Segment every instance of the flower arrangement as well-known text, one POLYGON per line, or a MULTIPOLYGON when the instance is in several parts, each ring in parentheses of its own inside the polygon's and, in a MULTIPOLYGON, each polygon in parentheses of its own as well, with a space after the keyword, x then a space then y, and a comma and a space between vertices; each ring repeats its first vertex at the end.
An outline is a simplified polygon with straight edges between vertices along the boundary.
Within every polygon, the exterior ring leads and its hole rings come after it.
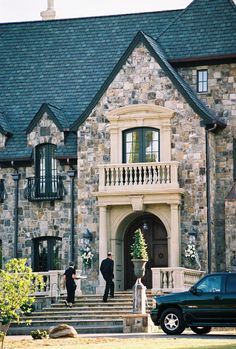
POLYGON ((198 270, 201 270, 201 266, 198 254, 196 249, 195 242, 194 244, 191 240, 187 245, 187 246, 185 250, 185 256, 188 260, 191 267, 197 266, 198 270))
POLYGON ((195 244, 191 243, 189 243, 186 248, 185 251, 185 257, 190 259, 193 263, 195 261, 196 257, 196 249, 195 244))
POLYGON ((91 268, 92 264, 92 262, 94 255, 92 252, 91 248, 88 246, 84 247, 86 248, 81 249, 81 254, 83 265, 86 268, 91 268))

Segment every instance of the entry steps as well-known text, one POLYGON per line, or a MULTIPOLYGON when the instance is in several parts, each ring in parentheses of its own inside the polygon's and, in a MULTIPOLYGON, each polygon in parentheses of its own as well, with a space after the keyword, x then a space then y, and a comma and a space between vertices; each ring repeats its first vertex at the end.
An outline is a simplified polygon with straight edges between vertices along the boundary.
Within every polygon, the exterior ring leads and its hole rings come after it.
MULTIPOLYGON (((82 334, 89 333, 123 333, 123 315, 132 313, 133 303, 133 296, 132 291, 115 292, 115 298, 109 298, 106 303, 102 302, 102 295, 83 295, 76 298, 72 308, 65 306, 65 298, 61 298, 58 302, 51 305, 51 307, 43 308, 42 311, 35 311, 25 317, 26 320, 31 320, 31 325, 12 323, 7 334, 11 335, 29 335, 32 330, 40 329, 41 330, 49 330, 49 328, 63 323, 73 326, 77 331, 77 332, 82 334)), ((150 291, 147 291, 147 313, 152 306, 152 296, 150 291)))

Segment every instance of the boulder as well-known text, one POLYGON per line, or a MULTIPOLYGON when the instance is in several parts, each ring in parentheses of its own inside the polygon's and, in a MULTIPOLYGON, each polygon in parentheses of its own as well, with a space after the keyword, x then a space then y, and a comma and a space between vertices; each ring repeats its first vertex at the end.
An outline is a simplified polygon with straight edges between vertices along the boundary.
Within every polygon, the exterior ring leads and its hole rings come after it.
POLYGON ((74 327, 70 326, 66 324, 61 324, 54 327, 51 327, 49 330, 49 337, 52 338, 68 337, 72 337, 74 338, 78 336, 78 334, 74 327))

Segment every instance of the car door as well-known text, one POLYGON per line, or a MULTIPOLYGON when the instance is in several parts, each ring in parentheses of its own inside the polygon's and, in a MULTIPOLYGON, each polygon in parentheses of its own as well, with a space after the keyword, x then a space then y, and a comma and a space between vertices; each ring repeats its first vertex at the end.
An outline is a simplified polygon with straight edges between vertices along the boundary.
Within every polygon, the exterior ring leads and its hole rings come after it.
POLYGON ((236 273, 230 273, 226 276, 226 280, 225 291, 222 295, 222 298, 221 302, 224 308, 221 315, 222 321, 223 323, 227 323, 229 325, 235 326, 236 324, 236 273))
POLYGON ((224 274, 211 274, 200 280, 192 290, 190 293, 189 297, 186 298, 185 305, 185 313, 186 317, 190 323, 203 324, 216 324, 216 325, 222 321, 222 313, 224 309, 222 302, 222 297, 224 290, 224 274))

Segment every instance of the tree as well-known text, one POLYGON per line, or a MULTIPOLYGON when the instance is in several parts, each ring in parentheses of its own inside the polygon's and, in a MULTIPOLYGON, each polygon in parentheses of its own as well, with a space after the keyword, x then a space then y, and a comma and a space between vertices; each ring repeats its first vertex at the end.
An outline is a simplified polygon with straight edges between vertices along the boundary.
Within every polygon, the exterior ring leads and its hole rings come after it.
POLYGON ((30 312, 32 305, 35 301, 35 297, 33 295, 37 290, 42 289, 43 285, 42 277, 38 275, 32 271, 31 267, 27 266, 26 259, 11 259, 6 265, 5 270, 0 270, 0 322, 2 330, 0 333, 2 343, 1 348, 3 348, 4 339, 9 327, 12 320, 20 322, 22 315, 30 312))
POLYGON ((140 228, 135 231, 135 237, 134 242, 131 246, 131 255, 133 259, 148 259, 147 246, 143 235, 140 228))

